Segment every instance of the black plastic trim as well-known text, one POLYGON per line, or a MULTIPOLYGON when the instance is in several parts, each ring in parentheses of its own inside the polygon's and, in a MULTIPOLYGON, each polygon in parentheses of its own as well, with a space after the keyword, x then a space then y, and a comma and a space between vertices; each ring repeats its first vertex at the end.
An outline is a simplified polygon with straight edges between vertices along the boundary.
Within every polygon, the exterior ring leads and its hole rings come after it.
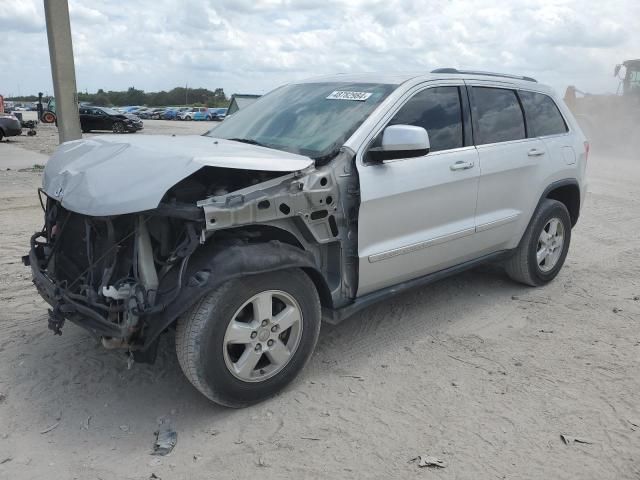
POLYGON ((556 181, 547 186, 542 194, 536 207, 536 211, 542 202, 547 197, 550 192, 558 188, 566 186, 575 186, 578 190, 579 194, 578 201, 578 211, 575 217, 575 221, 572 220, 572 226, 575 226, 579 218, 580 212, 582 206, 580 203, 582 199, 581 194, 580 185, 576 178, 568 178, 562 180, 556 181))
POLYGON ((470 261, 417 278, 373 292, 358 298, 351 304, 339 309, 323 309, 323 321, 333 325, 337 324, 361 310, 370 306, 380 301, 391 297, 413 288, 422 287, 487 262, 501 259, 506 257, 510 254, 510 250, 502 250, 470 261))

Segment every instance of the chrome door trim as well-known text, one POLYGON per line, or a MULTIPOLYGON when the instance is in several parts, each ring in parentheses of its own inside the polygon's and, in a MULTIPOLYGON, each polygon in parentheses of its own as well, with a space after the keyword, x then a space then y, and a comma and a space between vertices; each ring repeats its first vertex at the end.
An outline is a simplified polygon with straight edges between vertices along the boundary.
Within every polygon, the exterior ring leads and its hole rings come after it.
POLYGON ((476 226, 476 232, 481 232, 489 230, 495 228, 514 222, 520 217, 520 213, 517 213, 504 218, 481 224, 476 226))
POLYGON ((412 244, 371 255, 368 258, 369 263, 373 263, 420 250, 429 247, 441 244, 456 239, 475 234, 475 228, 472 227, 448 234, 412 244))

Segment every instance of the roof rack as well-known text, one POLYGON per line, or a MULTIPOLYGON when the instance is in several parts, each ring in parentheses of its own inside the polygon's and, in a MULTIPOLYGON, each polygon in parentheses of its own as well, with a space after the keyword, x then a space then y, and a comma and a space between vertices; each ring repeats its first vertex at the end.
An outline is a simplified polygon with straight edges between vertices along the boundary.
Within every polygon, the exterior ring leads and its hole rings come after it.
POLYGON ((456 74, 479 75, 497 77, 501 77, 520 80, 528 81, 537 83, 537 80, 531 77, 525 76, 521 76, 506 74, 482 71, 464 70, 459 70, 455 68, 437 68, 439 69, 432 70, 431 73, 450 74, 456 74))

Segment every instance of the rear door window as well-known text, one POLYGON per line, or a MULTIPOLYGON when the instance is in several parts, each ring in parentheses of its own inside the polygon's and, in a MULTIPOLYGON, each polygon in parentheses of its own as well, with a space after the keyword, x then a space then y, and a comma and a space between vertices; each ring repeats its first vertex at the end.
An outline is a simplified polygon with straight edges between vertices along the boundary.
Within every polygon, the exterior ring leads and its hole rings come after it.
POLYGON ((428 131, 431 152, 463 147, 463 132, 462 113, 459 88, 454 86, 429 88, 417 93, 402 107, 388 125, 404 124, 422 127, 428 131))
POLYGON ((524 91, 520 91, 519 94, 526 113, 530 136, 545 136, 565 133, 569 130, 555 102, 548 95, 532 92, 524 91))
POLYGON ((522 110, 515 91, 506 89, 487 87, 472 87, 473 97, 473 113, 475 117, 475 143, 479 145, 517 140, 526 138, 525 124, 522 110))

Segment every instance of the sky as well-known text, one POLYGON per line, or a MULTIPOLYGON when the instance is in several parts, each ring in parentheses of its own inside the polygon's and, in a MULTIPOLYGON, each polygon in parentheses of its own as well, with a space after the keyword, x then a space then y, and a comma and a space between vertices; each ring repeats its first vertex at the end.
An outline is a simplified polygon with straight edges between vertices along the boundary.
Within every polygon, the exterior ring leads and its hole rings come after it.
MULTIPOLYGON (((379 71, 394 72, 428 71, 442 66, 530 75, 562 92, 570 84, 590 93, 616 92, 619 82, 613 75, 614 65, 627 59, 640 57, 640 46, 635 38, 640 11, 639 0, 580 1, 482 0, 132 0, 125 1, 69 0, 77 85, 80 91, 122 90, 132 86, 147 91, 167 90, 177 86, 224 88, 226 93, 265 93, 279 85, 307 77, 334 73, 379 71)), ((6 96, 53 92, 42 0, 0 0, 0 94, 6 96)))

